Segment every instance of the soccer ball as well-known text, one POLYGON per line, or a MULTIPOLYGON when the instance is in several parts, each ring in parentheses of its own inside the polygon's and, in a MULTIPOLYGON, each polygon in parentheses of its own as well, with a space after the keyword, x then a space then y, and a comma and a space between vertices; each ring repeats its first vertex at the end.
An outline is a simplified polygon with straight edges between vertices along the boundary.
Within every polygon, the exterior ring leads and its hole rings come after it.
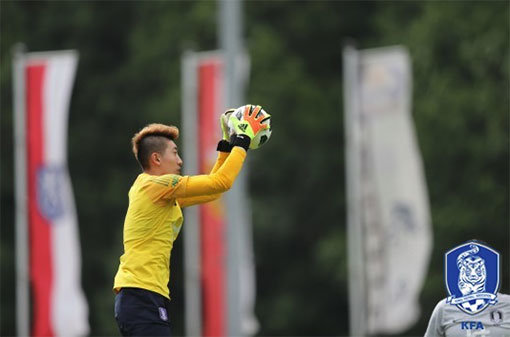
MULTIPOLYGON (((252 149, 256 149, 267 143, 267 142, 271 136, 272 131, 271 126, 271 118, 269 114, 263 109, 261 109, 254 118, 260 118, 261 115, 269 117, 264 120, 263 124, 269 125, 269 128, 260 131, 251 141, 249 148, 252 149)), ((236 109, 233 113, 234 116, 241 121, 243 120, 243 113, 246 106, 243 106, 236 109)))

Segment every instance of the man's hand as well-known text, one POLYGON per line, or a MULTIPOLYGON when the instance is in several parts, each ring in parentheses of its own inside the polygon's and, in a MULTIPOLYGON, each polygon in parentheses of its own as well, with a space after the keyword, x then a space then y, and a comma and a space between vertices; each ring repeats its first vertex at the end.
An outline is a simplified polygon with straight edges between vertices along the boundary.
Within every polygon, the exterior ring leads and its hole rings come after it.
POLYGON ((234 133, 232 132, 228 125, 228 121, 230 117, 235 110, 236 109, 227 109, 220 117, 220 123, 222 131, 222 139, 228 141, 230 140, 230 136, 234 133))
POLYGON ((231 113, 228 119, 228 126, 233 130, 235 134, 240 135, 245 135, 252 139, 262 130, 269 128, 269 125, 262 123, 271 116, 266 115, 262 115, 258 116, 258 113, 262 110, 261 106, 246 105, 237 109, 231 113))

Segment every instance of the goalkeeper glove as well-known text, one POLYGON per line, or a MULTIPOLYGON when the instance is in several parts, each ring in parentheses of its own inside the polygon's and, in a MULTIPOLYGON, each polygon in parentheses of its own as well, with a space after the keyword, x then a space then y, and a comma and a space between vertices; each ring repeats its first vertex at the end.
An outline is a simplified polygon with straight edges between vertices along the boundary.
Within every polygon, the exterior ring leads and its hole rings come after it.
POLYGON ((217 146, 217 151, 224 152, 231 152, 231 150, 233 146, 234 145, 230 143, 230 137, 233 133, 230 129, 228 125, 228 119, 230 116, 235 110, 236 109, 227 109, 220 117, 220 124, 222 132, 222 138, 219 142, 217 146))
POLYGON ((269 114, 265 115, 258 116, 259 112, 262 110, 261 106, 246 105, 237 109, 232 113, 230 115, 228 119, 228 125, 233 132, 237 135, 244 135, 252 139, 262 130, 268 129, 269 125, 262 123, 271 116, 269 114))
POLYGON ((229 141, 230 137, 232 133, 228 125, 228 122, 229 118, 235 110, 236 109, 227 109, 220 117, 220 124, 222 131, 223 140, 229 141))

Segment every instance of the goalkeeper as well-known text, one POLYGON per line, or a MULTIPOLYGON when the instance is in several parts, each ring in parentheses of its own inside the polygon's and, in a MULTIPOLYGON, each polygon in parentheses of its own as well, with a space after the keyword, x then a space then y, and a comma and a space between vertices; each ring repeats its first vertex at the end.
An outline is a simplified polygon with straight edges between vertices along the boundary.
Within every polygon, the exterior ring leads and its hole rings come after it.
POLYGON ((219 141, 217 148, 219 152, 215 165, 209 175, 180 176, 182 162, 175 141, 179 135, 177 127, 160 124, 150 124, 134 135, 132 140, 133 152, 143 171, 136 179, 129 191, 129 204, 124 224, 123 235, 124 253, 120 258, 120 264, 114 280, 115 302, 115 317, 122 336, 170 336, 170 324, 168 315, 169 299, 170 256, 173 244, 179 233, 183 220, 181 208, 214 200, 231 187, 241 169, 252 138, 267 127, 262 120, 255 118, 262 107, 247 105, 244 109, 244 120, 240 121, 232 115, 233 110, 228 110, 220 118, 224 138, 219 141))

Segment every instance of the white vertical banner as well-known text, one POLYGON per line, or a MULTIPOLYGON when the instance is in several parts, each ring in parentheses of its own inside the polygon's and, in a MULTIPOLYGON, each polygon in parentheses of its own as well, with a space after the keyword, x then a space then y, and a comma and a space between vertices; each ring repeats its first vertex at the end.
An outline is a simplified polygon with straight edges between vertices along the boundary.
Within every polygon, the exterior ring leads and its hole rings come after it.
POLYGON ((360 207, 358 210, 362 235, 359 243, 363 252, 363 279, 366 325, 363 330, 367 334, 388 333, 400 333, 411 327, 419 318, 419 296, 427 271, 431 247, 430 215, 427 191, 420 152, 417 143, 411 112, 412 79, 410 62, 407 50, 402 47, 388 47, 357 52, 356 85, 352 90, 352 95, 358 102, 354 120, 360 132, 357 158, 360 162, 358 181, 360 207))
MULTIPOLYGON (((81 336, 89 333, 88 314, 88 306, 81 285, 81 254, 77 218, 72 188, 67 166, 67 142, 68 110, 79 54, 75 51, 60 51, 22 54, 16 55, 15 65, 20 75, 15 78, 15 88, 23 92, 14 96, 23 101, 14 104, 18 107, 14 113, 23 115, 15 118, 17 130, 24 130, 16 135, 16 156, 24 166, 24 181, 16 181, 21 186, 16 188, 16 193, 23 195, 17 199, 17 207, 27 214, 25 221, 17 221, 17 226, 28 229, 25 242, 18 242, 18 249, 28 251, 30 286, 32 290, 32 336, 81 336)), ((18 287, 26 287, 27 275, 19 275, 18 287)))

